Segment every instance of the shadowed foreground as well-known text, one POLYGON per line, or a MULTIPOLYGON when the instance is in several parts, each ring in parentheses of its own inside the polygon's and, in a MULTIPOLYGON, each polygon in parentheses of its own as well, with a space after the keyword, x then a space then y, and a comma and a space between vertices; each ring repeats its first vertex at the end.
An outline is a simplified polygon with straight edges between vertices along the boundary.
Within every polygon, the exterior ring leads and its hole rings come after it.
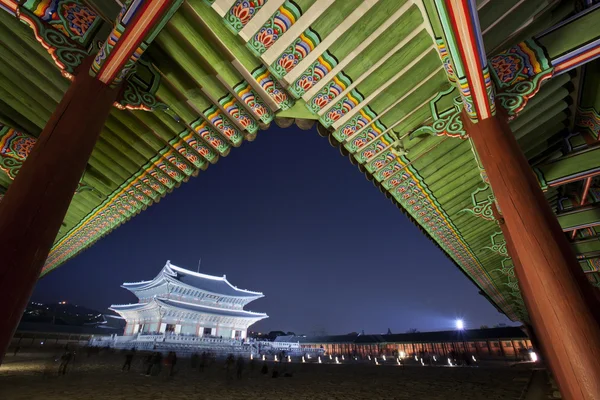
POLYGON ((49 356, 37 354, 20 354, 17 358, 8 356, 4 365, 0 369, 0 398, 4 400, 37 399, 51 400, 100 399, 112 400, 151 399, 287 399, 439 399, 504 400, 521 398, 532 371, 526 367, 474 368, 446 367, 410 367, 380 366, 361 364, 348 365, 288 364, 278 365, 280 372, 293 372, 293 377, 270 378, 274 363, 268 363, 269 375, 259 373, 263 362, 257 361, 252 372, 249 362, 245 366, 242 380, 236 380, 234 370, 228 380, 222 361, 201 372, 191 369, 189 359, 179 359, 175 376, 170 379, 167 368, 163 368, 159 375, 147 377, 143 373, 142 357, 136 357, 129 372, 120 372, 124 358, 117 355, 79 356, 70 367, 66 376, 57 376, 58 364, 51 361, 49 356))

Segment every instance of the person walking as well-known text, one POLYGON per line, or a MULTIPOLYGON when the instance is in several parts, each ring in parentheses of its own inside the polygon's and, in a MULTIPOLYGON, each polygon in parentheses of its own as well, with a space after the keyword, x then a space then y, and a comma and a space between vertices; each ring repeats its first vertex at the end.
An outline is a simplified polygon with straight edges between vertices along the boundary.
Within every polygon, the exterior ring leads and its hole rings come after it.
POLYGON ((228 380, 231 379, 231 370, 235 361, 233 354, 229 354, 227 358, 226 359, 225 364, 226 372, 226 376, 228 380))
POLYGON ((132 361, 134 357, 135 352, 135 348, 131 348, 126 354, 125 357, 125 361, 123 365, 122 370, 124 372, 127 367, 127 371, 130 371, 132 361))
POLYGON ((73 358, 73 354, 68 350, 66 350, 64 354, 61 357, 61 362, 59 366, 58 374, 61 375, 66 375, 68 365, 72 359, 73 358))
POLYGON ((237 361, 237 379, 240 380, 242 379, 243 372, 245 364, 245 361, 241 354, 240 356, 239 354, 237 361))
POLYGON ((151 358, 146 374, 146 376, 154 375, 158 375, 159 371, 160 373, 162 358, 162 354, 159 352, 154 352, 151 358))
POLYGON ((208 360, 208 356, 206 352, 202 352, 202 354, 201 354, 198 368, 199 372, 204 372, 204 370, 206 366, 208 360))
POLYGON ((177 360, 176 352, 172 351, 171 353, 170 351, 167 357, 167 363, 169 366, 170 367, 169 374, 170 377, 174 376, 174 371, 177 360))

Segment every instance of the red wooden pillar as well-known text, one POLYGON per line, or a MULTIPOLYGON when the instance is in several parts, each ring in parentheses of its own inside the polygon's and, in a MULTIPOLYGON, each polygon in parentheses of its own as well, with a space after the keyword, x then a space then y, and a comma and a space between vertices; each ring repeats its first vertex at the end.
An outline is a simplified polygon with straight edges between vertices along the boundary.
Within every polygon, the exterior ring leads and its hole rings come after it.
POLYGON ((101 130, 116 98, 118 90, 112 89, 88 74, 91 59, 82 64, 72 83, 46 125, 30 154, 0 204, 0 315, 0 363, 14 333, 62 222, 101 130))
POLYGON ((522 282, 523 297, 534 312, 533 322, 545 349, 553 349, 546 354, 552 371, 565 399, 600 399, 600 309, 592 287, 587 280, 555 216, 549 206, 529 165, 508 125, 507 120, 500 109, 497 115, 474 124, 463 114, 463 124, 472 140, 488 178, 510 234, 515 253, 520 262, 518 277, 522 282))

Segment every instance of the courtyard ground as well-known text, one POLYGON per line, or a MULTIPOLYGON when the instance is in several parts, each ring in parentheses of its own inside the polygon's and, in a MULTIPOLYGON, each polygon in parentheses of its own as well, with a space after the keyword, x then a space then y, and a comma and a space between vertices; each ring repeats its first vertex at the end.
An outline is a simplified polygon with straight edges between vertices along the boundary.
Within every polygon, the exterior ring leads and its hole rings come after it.
POLYGON ((9 354, 0 368, 0 399, 5 400, 93 400, 115 400, 162 399, 168 400, 275 399, 290 400, 311 399, 433 399, 505 400, 522 399, 532 373, 531 365, 462 367, 437 367, 377 365, 363 363, 329 364, 317 364, 285 363, 276 365, 280 372, 292 373, 292 377, 271 378, 275 363, 268 363, 269 375, 261 374, 262 361, 255 361, 254 369, 246 362, 242 380, 236 379, 234 371, 227 377, 223 362, 218 362, 202 372, 191 368, 189 359, 179 358, 175 377, 168 377, 167 369, 163 368, 158 376, 145 376, 141 356, 135 356, 131 372, 120 372, 125 357, 118 355, 77 355, 66 376, 57 376, 58 364, 50 354, 34 353, 23 353, 15 357, 9 354))

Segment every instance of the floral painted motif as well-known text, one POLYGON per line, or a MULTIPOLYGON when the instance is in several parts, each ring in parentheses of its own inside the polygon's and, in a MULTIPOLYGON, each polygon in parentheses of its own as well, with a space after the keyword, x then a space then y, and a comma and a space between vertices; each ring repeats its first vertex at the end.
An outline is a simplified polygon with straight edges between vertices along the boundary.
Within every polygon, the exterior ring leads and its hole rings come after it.
MULTIPOLYGON (((334 137, 340 141, 344 141, 353 136, 357 132, 361 130, 366 126, 370 124, 371 122, 377 115, 375 112, 370 109, 370 107, 366 106, 361 109, 357 115, 352 118, 346 123, 339 128, 333 133, 334 137)), ((371 127, 378 127, 374 124, 371 124, 371 127)), ((354 151, 361 146, 359 146, 350 151, 354 151)), ((364 142, 363 145, 367 143, 368 142, 364 142)), ((379 131, 378 134, 382 134, 379 131)))
POLYGON ((271 66, 270 69, 276 77, 281 79, 312 51, 321 41, 317 32, 309 28, 298 37, 281 55, 271 66))
POLYGON ((215 105, 204 111, 204 115, 217 130, 235 146, 239 146, 243 140, 243 136, 241 134, 227 118, 223 114, 215 105))
POLYGON ((307 106, 312 112, 317 113, 323 109, 343 92, 352 83, 352 79, 342 72, 340 72, 317 93, 307 104, 307 106))
POLYGON ((237 0, 226 15, 224 19, 228 26, 233 29, 236 33, 243 29, 243 28, 256 14, 264 5, 267 0, 237 0))
POLYGON ((101 20, 94 10, 84 5, 79 0, 30 0, 23 3, 23 7, 31 12, 41 20, 53 28, 59 31, 67 37, 85 46, 89 44, 91 34, 100 26, 101 20))
MULTIPOLYGON (((318 57, 316 61, 305 71, 300 76, 289 88, 290 92, 294 97, 299 98, 303 95, 325 76, 338 64, 338 60, 333 55, 326 50, 322 55, 318 57)), ((345 76, 343 72, 341 74, 345 76)))
POLYGON ((272 121, 274 117, 274 115, 267 107, 264 103, 262 98, 253 90, 248 82, 243 81, 238 84, 233 89, 241 100, 252 110, 252 112, 257 118, 261 119, 264 123, 268 123, 272 121))
MULTIPOLYGON (((520 58, 514 55, 507 55, 504 57, 494 57, 492 60, 492 65, 500 82, 504 83, 508 83, 513 81, 516 77, 519 72, 523 69, 522 62, 520 58)), ((526 71, 523 72, 527 73, 526 71)))
POLYGON ((63 16, 68 22, 68 26, 73 35, 78 36, 85 36, 86 32, 90 29, 96 20, 97 14, 89 8, 73 2, 70 2, 63 5, 62 10, 63 16))
POLYGON ((496 85, 497 90, 495 97, 498 101, 507 111, 513 119, 525 107, 529 99, 537 93, 543 81, 552 77, 554 69, 546 57, 542 48, 532 39, 520 43, 490 59, 491 75, 496 85))
POLYGON ((364 96, 357 90, 353 89, 341 100, 331 107, 320 120, 323 125, 327 127, 331 126, 333 123, 341 118, 353 109, 360 103, 364 100, 364 96))
POLYGON ((7 173, 7 174, 10 179, 14 179, 19 171, 23 163, 33 148, 36 142, 35 138, 26 134, 0 124, 0 169, 7 173))
POLYGON ((281 109, 284 110, 291 108, 294 104, 293 100, 289 98, 286 91, 280 85, 277 80, 272 77, 266 67, 260 67, 252 72, 253 76, 266 93, 270 96, 281 109))
POLYGON ((287 0, 263 26, 258 31, 254 36, 247 44, 250 49, 258 56, 262 55, 266 50, 270 47, 299 19, 302 14, 300 7, 290 0, 287 0))
POLYGON ((219 100, 220 105, 224 108, 227 114, 234 119, 238 121, 241 126, 248 132, 252 134, 258 132, 258 124, 254 120, 240 104, 237 100, 232 94, 228 94, 219 100))

